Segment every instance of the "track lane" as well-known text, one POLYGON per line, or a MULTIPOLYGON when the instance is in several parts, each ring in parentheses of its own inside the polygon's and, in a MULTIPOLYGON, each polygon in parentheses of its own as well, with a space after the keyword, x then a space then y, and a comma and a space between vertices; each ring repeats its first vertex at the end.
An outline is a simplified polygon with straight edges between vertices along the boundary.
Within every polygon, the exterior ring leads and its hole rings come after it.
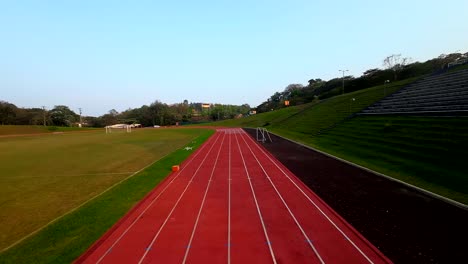
POLYGON ((192 155, 190 159, 183 163, 180 171, 171 175, 164 181, 162 185, 158 185, 152 193, 140 203, 127 215, 128 217, 113 230, 111 230, 106 239, 101 239, 99 246, 88 255, 82 263, 113 263, 136 262, 140 255, 144 254, 146 247, 150 242, 156 231, 162 224, 164 219, 170 211, 180 194, 189 183, 191 177, 195 176, 197 170, 208 156, 219 139, 220 135, 216 135, 211 137, 207 142, 192 155))
POLYGON ((263 231, 253 196, 250 189, 248 178, 234 135, 243 131, 236 129, 227 131, 229 137, 225 142, 227 151, 220 158, 227 158, 228 162, 219 163, 218 176, 213 180, 211 190, 207 199, 206 209, 203 213, 187 259, 187 263, 250 263, 254 260, 258 263, 273 263, 263 231))
POLYGON ((275 254, 275 258, 278 263, 282 263, 286 262, 291 263, 321 263, 319 257, 310 248, 308 242, 303 235, 279 197, 273 187, 257 162, 247 143, 243 139, 245 133, 239 134, 239 144, 245 158, 247 167, 251 175, 253 188, 257 194, 258 202, 263 215, 267 231, 270 236, 270 240, 266 243, 270 243, 275 254))
POLYGON ((96 263, 101 256, 103 263, 182 263, 184 259, 188 263, 320 263, 320 257, 326 263, 391 263, 385 257, 323 202, 259 144, 240 129, 219 130, 184 163, 180 172, 172 174, 133 210, 129 214, 115 230, 103 238, 87 256, 83 263, 96 263), (312 243, 316 248, 317 253, 310 247, 312 243), (372 261, 367 261, 363 254, 372 261))
POLYGON ((139 258, 138 263, 152 263, 156 262, 163 263, 182 263, 186 250, 189 245, 190 238, 194 224, 197 220, 197 216, 205 194, 210 176, 216 163, 218 153, 223 147, 225 133, 219 133, 221 138, 215 148, 208 154, 207 158, 201 166, 197 177, 192 178, 184 191, 179 197, 173 208, 166 218, 162 228, 156 233, 151 242, 146 247, 147 249, 143 255, 139 258))
POLYGON ((209 179, 204 202, 200 208, 198 222, 194 225, 192 235, 184 257, 184 262, 191 263, 201 263, 207 259, 211 263, 225 263, 228 258, 227 253, 229 248, 227 235, 228 231, 227 218, 228 220, 228 210, 227 210, 230 168, 230 149, 229 147, 230 135, 226 133, 224 143, 221 148, 217 162, 213 168, 211 178, 209 179))
POLYGON ((318 251, 323 257, 324 261, 328 263, 389 263, 390 261, 331 209, 293 174, 249 136, 245 134, 242 136, 251 147, 252 152, 258 157, 260 164, 268 174, 273 183, 277 186, 278 190, 283 196, 286 203, 289 204, 292 211, 307 233, 314 243, 318 251))

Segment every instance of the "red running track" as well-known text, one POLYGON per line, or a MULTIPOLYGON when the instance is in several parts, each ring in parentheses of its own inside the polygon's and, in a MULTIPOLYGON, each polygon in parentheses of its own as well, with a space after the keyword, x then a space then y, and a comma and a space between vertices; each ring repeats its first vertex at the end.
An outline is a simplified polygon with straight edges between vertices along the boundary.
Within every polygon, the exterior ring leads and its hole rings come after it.
POLYGON ((388 259, 322 201, 294 175, 241 129, 219 129, 215 134, 183 163, 179 172, 171 174, 75 262, 80 263, 274 263, 392 263, 388 259))

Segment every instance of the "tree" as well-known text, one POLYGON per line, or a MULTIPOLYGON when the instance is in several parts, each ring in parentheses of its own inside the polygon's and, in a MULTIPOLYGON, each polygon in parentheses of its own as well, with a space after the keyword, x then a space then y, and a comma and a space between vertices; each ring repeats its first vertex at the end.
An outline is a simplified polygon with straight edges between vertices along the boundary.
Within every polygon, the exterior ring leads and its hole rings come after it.
POLYGON ((383 64, 384 67, 394 72, 394 78, 395 82, 398 78, 398 75, 401 70, 407 65, 411 62, 411 58, 406 57, 404 58, 401 57, 401 54, 392 54, 384 59, 383 64))
POLYGON ((0 124, 3 125, 10 124, 14 124, 17 113, 18 108, 13 104, 4 101, 0 101, 0 124))
POLYGON ((365 70, 367 71, 363 72, 363 77, 370 77, 377 74, 381 72, 381 70, 377 68, 372 68, 374 69, 365 70))
POLYGON ((50 117, 54 125, 61 126, 70 126, 80 117, 66 106, 62 105, 57 105, 59 106, 55 106, 51 111, 50 109, 50 117))

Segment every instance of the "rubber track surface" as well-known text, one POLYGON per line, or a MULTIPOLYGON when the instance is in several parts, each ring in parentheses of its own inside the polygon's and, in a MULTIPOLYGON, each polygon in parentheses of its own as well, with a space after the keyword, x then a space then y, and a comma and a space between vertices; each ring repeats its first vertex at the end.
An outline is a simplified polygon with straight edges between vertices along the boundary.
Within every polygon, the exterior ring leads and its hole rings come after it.
POLYGON ((150 193, 86 252, 75 263, 281 263, 391 263, 388 259, 353 228, 331 209, 294 175, 241 129, 219 129, 216 133, 181 165, 181 170, 170 175, 150 193))

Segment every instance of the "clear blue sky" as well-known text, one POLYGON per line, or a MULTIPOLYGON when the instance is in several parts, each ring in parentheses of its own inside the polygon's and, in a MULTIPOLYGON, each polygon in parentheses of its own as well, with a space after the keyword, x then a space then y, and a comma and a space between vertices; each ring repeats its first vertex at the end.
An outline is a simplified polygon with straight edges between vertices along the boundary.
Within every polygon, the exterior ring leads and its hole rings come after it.
POLYGON ((248 103, 255 107, 277 91, 281 91, 290 83, 305 83, 312 78, 329 79, 340 76, 339 69, 349 69, 351 75, 360 76, 366 69, 382 67, 382 60, 388 55, 399 53, 416 61, 424 61, 444 53, 468 52, 468 0, 397 0, 389 1, 277 0, 156 1, 80 0, 42 1, 2 0, 0 4, 0 98, 21 107, 51 107, 60 104, 68 105, 76 113, 81 106, 84 115, 102 115, 112 108, 120 111, 141 106, 157 100, 167 103, 175 103, 184 101, 235 104, 248 103))

